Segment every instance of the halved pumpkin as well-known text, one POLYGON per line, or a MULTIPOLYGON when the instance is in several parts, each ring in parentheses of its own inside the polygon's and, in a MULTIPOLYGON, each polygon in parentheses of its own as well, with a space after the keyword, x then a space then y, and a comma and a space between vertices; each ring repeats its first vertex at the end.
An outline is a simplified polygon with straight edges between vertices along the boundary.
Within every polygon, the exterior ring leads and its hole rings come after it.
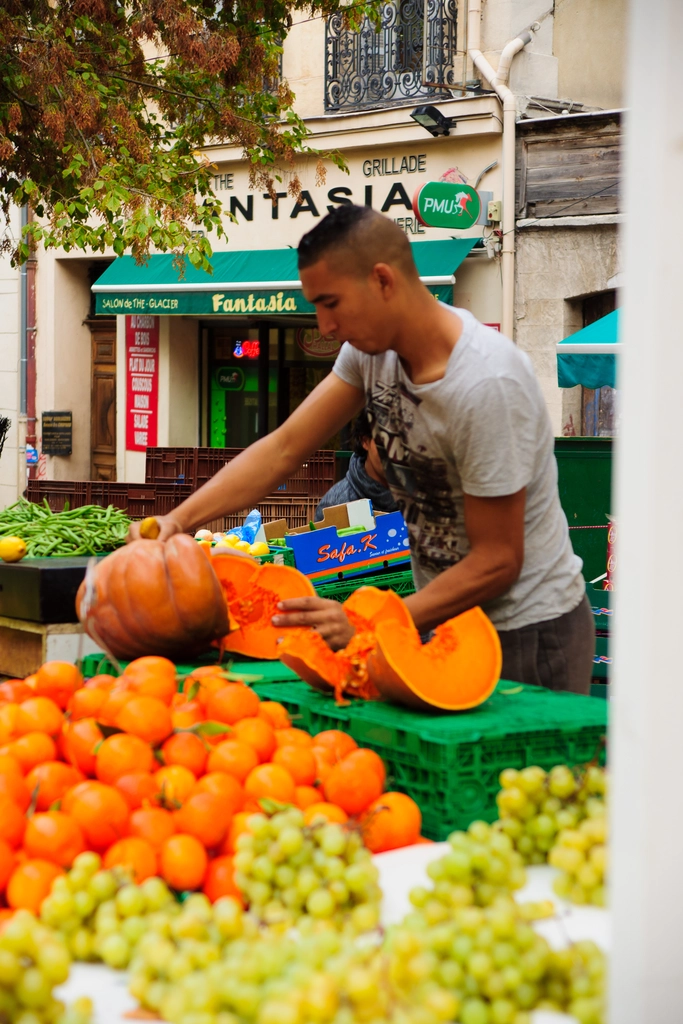
POLYGON ((394 591, 386 591, 367 585, 353 592, 342 607, 356 631, 347 647, 334 653, 317 632, 303 629, 287 630, 280 646, 280 659, 311 686, 322 691, 334 691, 337 700, 341 702, 343 695, 375 699, 380 695, 368 677, 367 660, 375 645, 375 629, 380 622, 392 622, 414 629, 409 611, 400 597, 394 591))
POLYGON ((380 622, 376 629, 376 646, 368 659, 368 671, 371 681, 384 699, 422 710, 463 710, 477 706, 489 697, 499 680, 502 663, 501 646, 497 631, 481 608, 475 607, 437 627, 433 639, 423 646, 416 630, 393 622, 380 622))
POLYGON ((272 625, 271 619, 277 612, 277 606, 280 601, 301 597, 315 596, 315 590, 307 577, 292 567, 269 564, 261 565, 252 558, 226 554, 212 556, 211 564, 221 584, 228 608, 231 631, 221 642, 221 649, 264 660, 275 660, 279 657, 278 642, 288 630, 284 627, 277 628, 272 625))

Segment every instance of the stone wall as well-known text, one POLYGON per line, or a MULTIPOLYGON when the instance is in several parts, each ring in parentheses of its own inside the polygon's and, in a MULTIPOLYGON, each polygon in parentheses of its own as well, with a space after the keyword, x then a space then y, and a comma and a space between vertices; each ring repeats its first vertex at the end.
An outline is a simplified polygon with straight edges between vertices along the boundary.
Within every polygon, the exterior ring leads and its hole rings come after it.
POLYGON ((555 434, 572 433, 572 425, 579 434, 581 421, 580 388, 560 389, 557 384, 556 343, 583 326, 581 300, 591 294, 614 288, 620 268, 617 225, 608 225, 560 228, 555 227, 518 229, 516 236, 516 255, 515 339, 520 348, 530 356, 548 406, 555 434))

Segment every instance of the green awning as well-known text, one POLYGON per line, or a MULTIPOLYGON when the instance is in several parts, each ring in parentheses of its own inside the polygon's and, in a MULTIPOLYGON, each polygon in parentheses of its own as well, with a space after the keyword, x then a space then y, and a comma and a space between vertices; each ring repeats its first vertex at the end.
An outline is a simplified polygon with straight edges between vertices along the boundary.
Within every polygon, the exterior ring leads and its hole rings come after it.
MULTIPOLYGON (((152 255, 146 265, 138 265, 130 255, 115 260, 92 286, 96 299, 96 313, 108 315, 120 314, 205 315, 311 314, 315 310, 303 297, 298 276, 296 249, 277 249, 215 252, 212 257, 213 276, 194 268, 186 260, 184 276, 179 275, 171 254, 152 255)), ((475 244, 476 238, 411 243, 420 278, 443 301, 452 301, 453 274, 475 244)))
POLYGON ((580 385, 590 389, 597 389, 604 386, 616 387, 616 358, 621 348, 618 338, 619 318, 619 311, 616 310, 558 343, 556 347, 557 355, 558 385, 562 388, 569 388, 580 385))

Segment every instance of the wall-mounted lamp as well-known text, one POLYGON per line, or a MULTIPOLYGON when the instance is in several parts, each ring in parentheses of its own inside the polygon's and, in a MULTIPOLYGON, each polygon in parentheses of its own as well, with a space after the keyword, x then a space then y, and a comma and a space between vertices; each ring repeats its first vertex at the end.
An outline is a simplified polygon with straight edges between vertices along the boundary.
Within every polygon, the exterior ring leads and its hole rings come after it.
POLYGON ((455 127, 457 118, 446 117, 439 109, 432 105, 423 105, 414 109, 410 115, 413 119, 430 133, 433 137, 446 136, 450 134, 450 129, 455 127))

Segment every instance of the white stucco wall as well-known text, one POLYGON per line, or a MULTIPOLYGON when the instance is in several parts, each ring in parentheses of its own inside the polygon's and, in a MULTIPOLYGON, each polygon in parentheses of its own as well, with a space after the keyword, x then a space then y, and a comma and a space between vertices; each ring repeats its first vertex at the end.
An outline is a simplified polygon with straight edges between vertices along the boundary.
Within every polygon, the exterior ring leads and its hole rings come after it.
MULTIPOLYGON (((11 267, 9 257, 0 258, 0 415, 10 417, 11 427, 0 458, 0 509, 15 501, 25 486, 26 473, 24 451, 19 449, 24 443, 25 425, 19 416, 20 397, 20 274, 18 269, 11 267)), ((15 208, 12 212, 11 230, 16 236, 20 229, 20 211, 15 208)))

